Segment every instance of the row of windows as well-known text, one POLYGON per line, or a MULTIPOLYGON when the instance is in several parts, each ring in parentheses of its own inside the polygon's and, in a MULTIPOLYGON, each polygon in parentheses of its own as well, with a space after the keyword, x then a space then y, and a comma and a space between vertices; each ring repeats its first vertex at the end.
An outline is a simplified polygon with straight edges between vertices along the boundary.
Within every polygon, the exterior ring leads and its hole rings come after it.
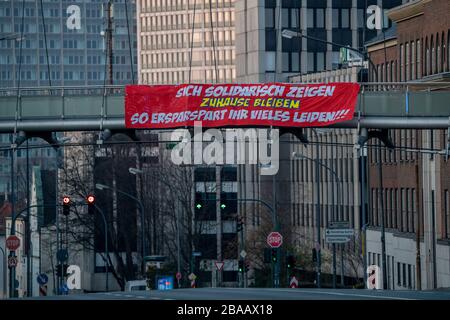
MULTIPOLYGON (((387 288, 391 290, 395 289, 395 283, 399 287, 410 289, 415 289, 416 285, 415 280, 415 266, 413 265, 400 262, 395 263, 394 257, 387 255, 386 268, 387 266, 387 288)), ((377 265, 381 270, 382 262, 381 254, 370 252, 368 252, 368 265, 377 265)))
MULTIPOLYGON (((325 70, 326 66, 326 52, 305 52, 307 60, 306 66, 307 70, 301 70, 301 55, 297 52, 282 52, 282 72, 298 72, 303 71, 307 72, 320 71, 325 70)), ((274 51, 270 51, 265 53, 265 66, 266 72, 276 72, 276 57, 277 53, 274 51)), ((331 65, 336 66, 339 61, 339 52, 332 52, 331 59, 331 65)))
POLYGON ((214 53, 211 49, 206 51, 193 51, 191 60, 190 52, 178 52, 166 53, 144 54, 142 56, 142 68, 147 69, 170 68, 181 67, 190 65, 194 66, 214 66, 217 64, 218 66, 233 65, 235 61, 234 50, 218 50, 214 53))
POLYGON ((443 197, 443 238, 448 239, 450 239, 450 197, 449 190, 444 190, 443 197))
MULTIPOLYGON (((335 177, 327 168, 323 167, 326 166, 331 169, 336 173, 339 178, 340 182, 352 182, 354 179, 354 158, 338 158, 334 159, 320 159, 320 161, 324 166, 320 166, 320 170, 321 182, 332 182, 337 181, 335 177)), ((316 182, 315 173, 315 164, 310 160, 306 160, 298 159, 293 161, 293 167, 292 175, 293 181, 304 182, 316 182)))
MULTIPOLYGON (((416 202, 417 198, 416 190, 412 188, 388 188, 383 190, 384 223, 386 228, 396 229, 401 232, 411 233, 415 233, 415 226, 417 210, 416 202)), ((371 209, 370 226, 381 227, 382 225, 381 198, 378 188, 371 188, 371 209)))
MULTIPOLYGON (((336 206, 330 205, 320 205, 321 217, 321 227, 326 228, 329 222, 334 221, 349 221, 352 229, 354 226, 354 206, 344 205, 336 206)), ((316 215, 317 209, 316 204, 312 203, 292 203, 292 225, 295 226, 309 227, 313 227, 317 226, 316 221, 316 215)))
MULTIPOLYGON (((353 19, 353 12, 356 14, 357 28, 364 28, 364 12, 361 8, 355 11, 348 9, 332 9, 332 28, 351 28, 351 22, 353 19)), ((301 18, 302 14, 300 9, 293 9, 283 8, 281 11, 281 28, 294 28, 305 27, 301 22, 301 18)), ((307 22, 306 20, 306 28, 317 28, 321 29, 326 27, 326 10, 323 8, 307 8, 306 11, 307 22)), ((276 15, 278 11, 274 8, 265 8, 265 28, 276 28, 275 24, 277 20, 276 15)))
POLYGON ((190 48, 192 43, 193 47, 212 47, 214 40, 214 45, 218 47, 225 46, 234 46, 235 40, 235 33, 231 30, 225 31, 214 31, 214 39, 212 33, 207 31, 203 32, 194 32, 194 34, 186 32, 184 33, 153 35, 141 36, 142 42, 142 49, 145 50, 173 49, 182 48, 190 48))
MULTIPOLYGON (((69 40, 63 40, 62 49, 103 49, 104 45, 103 40, 86 40, 86 46, 84 45, 85 41, 83 40, 76 40, 73 39, 69 40)), ((39 49, 45 49, 45 44, 44 40, 39 40, 38 42, 35 40, 25 40, 22 45, 22 49, 36 49, 36 44, 39 43, 39 49)), ((122 40, 120 41, 117 40, 113 41, 114 49, 122 50, 129 49, 128 40, 122 40)), ((52 49, 61 49, 61 41, 54 39, 47 39, 47 48, 52 49)), ((0 49, 12 49, 11 41, 0 41, 0 49)), ((134 50, 138 46, 136 41, 131 42, 134 50)), ((14 42, 16 50, 20 48, 19 42, 14 42)), ((219 39, 223 38, 219 32, 219 39)))
MULTIPOLYGON (((444 32, 440 35, 438 34, 429 38, 421 39, 400 44, 398 47, 398 61, 389 61, 385 63, 377 65, 377 72, 380 81, 408 81, 420 79, 424 76, 450 71, 450 52, 449 48, 450 40, 450 32, 447 32, 447 39, 444 32)), ((376 76, 375 70, 372 70, 372 76, 374 80, 376 76)))
MULTIPOLYGON (((216 81, 216 72, 214 68, 206 70, 191 70, 191 77, 189 77, 189 71, 174 71, 154 72, 142 73, 142 82, 145 84, 168 84, 187 83, 190 78, 190 82, 201 83, 216 81)), ((219 69, 217 72, 217 83, 232 83, 236 76, 235 68, 230 69, 228 68, 226 69, 219 69)))
POLYGON ((194 9, 194 4, 196 9, 209 8, 211 4, 211 8, 229 8, 233 6, 234 0, 198 0, 194 1, 184 0, 142 0, 141 3, 141 12, 156 12, 177 11, 189 9, 190 10, 194 9))
MULTIPOLYGON (((60 79, 69 80, 104 80, 104 72, 96 71, 90 71, 86 72, 86 73, 82 71, 78 72, 74 71, 65 71, 62 73, 59 71, 51 71, 51 76, 52 80, 62 80, 60 79)), ((21 79, 26 80, 36 80, 36 71, 21 71, 21 79)), ((131 80, 131 72, 122 72, 116 71, 114 79, 117 80, 131 80)), ((12 80, 12 72, 8 71, 2 71, 0 74, 2 80, 12 80)), ((48 80, 48 71, 39 71, 39 80, 48 80)), ((17 71, 16 78, 19 76, 17 71)))
POLYGON ((216 11, 211 13, 208 11, 195 13, 195 21, 193 14, 160 15, 154 16, 141 17, 141 30, 148 32, 152 31, 175 30, 191 29, 194 22, 194 27, 199 28, 203 27, 207 28, 211 28, 211 19, 213 28, 220 27, 234 27, 235 15, 234 11, 216 11))
MULTIPOLYGON (((414 152, 407 151, 407 149, 415 149, 419 148, 420 138, 421 133, 419 130, 407 129, 401 130, 390 130, 390 139, 394 145, 398 149, 394 150, 390 150, 383 147, 381 150, 381 159, 382 163, 390 163, 395 164, 399 162, 409 161, 413 161, 418 159, 419 153, 414 151, 414 152)), ((374 164, 378 163, 380 159, 379 158, 378 148, 379 142, 378 140, 369 142, 369 146, 375 146, 369 149, 370 162, 374 164)))

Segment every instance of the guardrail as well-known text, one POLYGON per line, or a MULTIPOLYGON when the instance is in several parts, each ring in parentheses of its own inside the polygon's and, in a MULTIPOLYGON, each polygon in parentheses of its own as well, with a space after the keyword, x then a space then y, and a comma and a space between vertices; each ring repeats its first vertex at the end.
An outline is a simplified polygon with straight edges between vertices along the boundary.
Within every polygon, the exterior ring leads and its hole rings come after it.
MULTIPOLYGON (((115 94, 123 94, 126 86, 120 85, 93 85, 91 86, 57 86, 23 87, 18 90, 17 88, 0 88, 0 97, 33 95, 38 96, 45 96, 49 95, 54 96, 78 95, 85 94, 105 94, 105 90, 108 95, 115 94)), ((361 87, 361 94, 368 92, 423 92, 446 91, 450 91, 450 82, 369 82, 367 83, 360 83, 361 87)), ((307 83, 311 85, 315 83, 307 83)))
MULTIPOLYGON (((22 130, 37 130, 41 127, 50 130, 60 131, 69 130, 92 130, 99 127, 124 128, 124 86, 98 86, 64 86, 20 88, 6 88, 0 89, 0 132, 7 132, 14 128, 22 130)), ((429 83, 416 82, 400 83, 361 83, 361 88, 356 109, 355 120, 335 125, 332 127, 354 128, 359 125, 369 128, 448 128, 450 124, 450 83, 441 82, 429 83)))

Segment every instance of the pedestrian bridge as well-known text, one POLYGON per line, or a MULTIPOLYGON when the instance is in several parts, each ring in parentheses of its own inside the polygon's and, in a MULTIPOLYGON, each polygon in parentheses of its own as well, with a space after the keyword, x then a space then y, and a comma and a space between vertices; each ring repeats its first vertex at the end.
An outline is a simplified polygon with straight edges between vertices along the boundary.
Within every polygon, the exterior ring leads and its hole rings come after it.
MULTIPOLYGON (((124 110, 124 86, 96 86, 70 87, 61 87, 22 88, 18 90, 14 88, 0 89, 0 131, 5 133, 17 131, 98 131, 107 129, 114 130, 125 129, 124 110)), ((357 105, 355 118, 351 121, 341 123, 331 126, 337 128, 374 128, 383 129, 406 128, 429 129, 446 129, 450 127, 450 83, 362 83, 357 105)))

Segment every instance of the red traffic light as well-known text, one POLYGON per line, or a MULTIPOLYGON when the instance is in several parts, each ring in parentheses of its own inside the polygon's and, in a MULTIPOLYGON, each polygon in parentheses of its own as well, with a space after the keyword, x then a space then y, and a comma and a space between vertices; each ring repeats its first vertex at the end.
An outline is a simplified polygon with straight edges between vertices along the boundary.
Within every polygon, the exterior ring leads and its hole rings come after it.
POLYGON ((69 205, 71 201, 70 198, 71 197, 65 196, 63 198, 63 204, 65 205, 69 205))
POLYGON ((94 204, 95 200, 95 196, 93 195, 88 195, 86 198, 87 203, 90 205, 94 204))

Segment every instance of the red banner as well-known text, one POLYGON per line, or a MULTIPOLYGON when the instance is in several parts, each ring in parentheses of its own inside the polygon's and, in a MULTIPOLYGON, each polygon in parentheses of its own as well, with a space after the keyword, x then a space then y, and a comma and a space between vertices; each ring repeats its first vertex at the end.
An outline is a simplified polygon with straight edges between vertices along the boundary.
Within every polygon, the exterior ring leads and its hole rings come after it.
POLYGON ((125 108, 126 128, 171 128, 193 126, 195 121, 201 121, 204 127, 273 126, 278 127, 299 127, 326 126, 339 122, 351 120, 353 117, 358 94, 360 88, 359 84, 351 83, 310 84, 306 85, 280 83, 268 83, 264 84, 224 84, 158 85, 154 86, 140 85, 131 85, 126 87, 125 108))

